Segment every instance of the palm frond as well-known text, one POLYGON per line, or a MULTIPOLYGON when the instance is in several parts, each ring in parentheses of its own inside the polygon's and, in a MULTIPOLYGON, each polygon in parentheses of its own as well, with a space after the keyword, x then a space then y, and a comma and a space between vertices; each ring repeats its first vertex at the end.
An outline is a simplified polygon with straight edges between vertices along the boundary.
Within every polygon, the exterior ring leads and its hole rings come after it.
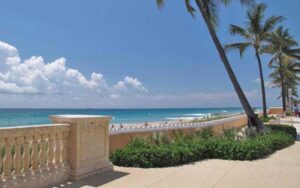
POLYGON ((249 32, 250 32, 254 34, 260 34, 262 30, 262 21, 264 17, 264 13, 267 7, 267 5, 263 3, 256 5, 247 12, 248 22, 248 28, 249 32))
POLYGON ((161 9, 164 5, 164 0, 156 0, 156 3, 159 9, 161 9))
POLYGON ((283 16, 272 16, 268 18, 265 22, 263 28, 263 32, 266 33, 271 32, 276 26, 277 25, 285 19, 283 16))
POLYGON ((215 0, 195 0, 199 2, 204 9, 213 27, 216 29, 218 25, 218 16, 220 3, 222 3, 221 1, 215 0))
POLYGON ((247 39, 251 39, 251 35, 246 31, 247 30, 239 26, 231 24, 229 27, 230 34, 233 35, 239 35, 247 39))
POLYGON ((228 52, 228 51, 235 50, 239 50, 240 56, 243 57, 243 55, 246 49, 252 46, 252 43, 248 42, 244 43, 237 43, 229 44, 224 46, 224 50, 228 52))
POLYGON ((195 9, 191 4, 190 0, 185 0, 185 2, 186 8, 189 14, 191 14, 192 17, 195 17, 195 14, 196 10, 195 9))

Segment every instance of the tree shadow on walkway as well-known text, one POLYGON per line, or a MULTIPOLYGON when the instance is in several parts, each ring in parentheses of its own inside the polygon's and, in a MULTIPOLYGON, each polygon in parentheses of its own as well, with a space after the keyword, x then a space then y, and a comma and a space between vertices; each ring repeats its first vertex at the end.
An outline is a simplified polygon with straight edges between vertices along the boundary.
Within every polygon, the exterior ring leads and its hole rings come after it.
POLYGON ((129 173, 122 172, 118 171, 111 171, 109 172, 105 172, 101 174, 88 177, 78 181, 68 181, 59 185, 54 186, 51 188, 73 188, 90 187, 99 187, 105 184, 115 180, 123 177, 129 174, 129 173))

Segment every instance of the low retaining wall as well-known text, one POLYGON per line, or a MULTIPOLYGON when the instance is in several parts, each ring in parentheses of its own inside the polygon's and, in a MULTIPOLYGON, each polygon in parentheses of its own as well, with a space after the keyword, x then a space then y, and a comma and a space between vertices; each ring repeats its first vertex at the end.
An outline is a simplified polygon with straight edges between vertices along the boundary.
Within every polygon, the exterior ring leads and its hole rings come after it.
POLYGON ((283 113, 283 108, 281 107, 271 107, 273 108, 269 108, 269 114, 280 115, 284 114, 283 113))
POLYGON ((233 128, 240 128, 247 125, 247 119, 246 115, 241 115, 237 116, 207 122, 201 123, 190 123, 168 124, 163 124, 159 126, 151 127, 129 127, 114 129, 110 129, 109 143, 110 141, 109 148, 110 153, 116 150, 116 149, 120 149, 126 146, 132 138, 137 137, 147 138, 151 136, 155 133, 163 132, 172 135, 173 130, 181 130, 185 133, 193 132, 207 126, 212 126, 215 132, 219 135, 224 129, 233 128))

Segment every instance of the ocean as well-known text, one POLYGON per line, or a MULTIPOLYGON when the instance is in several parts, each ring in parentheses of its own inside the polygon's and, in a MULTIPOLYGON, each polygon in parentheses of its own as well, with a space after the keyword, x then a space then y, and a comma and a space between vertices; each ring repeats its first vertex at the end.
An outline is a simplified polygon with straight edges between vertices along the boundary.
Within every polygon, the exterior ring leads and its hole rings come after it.
POLYGON ((50 115, 71 114, 101 115, 107 115, 112 116, 112 120, 111 124, 119 124, 142 123, 146 122, 161 121, 181 119, 192 119, 201 117, 209 115, 220 114, 228 115, 233 114, 240 113, 244 110, 241 108, 172 108, 170 109, 0 109, 0 127, 20 126, 24 125, 47 124, 52 122, 48 119, 50 115))

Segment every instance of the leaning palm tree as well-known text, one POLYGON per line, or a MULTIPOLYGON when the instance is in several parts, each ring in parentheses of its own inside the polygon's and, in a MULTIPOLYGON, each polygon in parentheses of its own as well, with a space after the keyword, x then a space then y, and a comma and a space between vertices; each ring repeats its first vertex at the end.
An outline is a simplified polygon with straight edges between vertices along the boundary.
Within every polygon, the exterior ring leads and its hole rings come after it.
POLYGON ((279 27, 271 34, 269 40, 269 44, 267 45, 262 48, 262 52, 271 54, 272 56, 271 61, 270 59, 269 65, 271 68, 277 65, 278 69, 276 70, 278 71, 281 90, 282 106, 285 113, 286 111, 286 97, 285 84, 284 80, 286 79, 285 77, 284 70, 285 64, 289 63, 293 61, 300 60, 300 48, 297 48, 298 44, 289 33, 288 29, 283 29, 283 27, 279 27))
MULTIPOLYGON (((221 5, 227 6, 230 2, 230 0, 195 0, 196 5, 204 20, 209 32, 218 52, 236 92, 247 116, 248 117, 250 126, 256 126, 258 129, 258 131, 264 131, 265 127, 262 122, 258 119, 246 97, 237 79, 229 62, 225 52, 219 39, 216 33, 216 27, 218 24, 218 11, 221 5)), ((194 17, 196 10, 191 4, 191 0, 185 0, 185 4, 188 12, 194 17)), ((254 0, 238 0, 244 5, 252 5, 254 2, 254 0)), ((164 0, 156 0, 158 7, 161 8, 164 4, 164 0)))
POLYGON ((281 16, 272 16, 264 20, 264 13, 268 5, 262 3, 255 6, 247 12, 247 20, 245 28, 235 25, 230 25, 229 30, 232 35, 238 35, 246 40, 242 42, 225 45, 225 50, 239 50, 241 58, 244 53, 248 48, 253 47, 258 64, 261 86, 263 113, 264 117, 267 117, 267 108, 266 101, 265 86, 262 66, 261 57, 260 59, 261 48, 268 40, 270 34, 278 23, 285 19, 281 16))

